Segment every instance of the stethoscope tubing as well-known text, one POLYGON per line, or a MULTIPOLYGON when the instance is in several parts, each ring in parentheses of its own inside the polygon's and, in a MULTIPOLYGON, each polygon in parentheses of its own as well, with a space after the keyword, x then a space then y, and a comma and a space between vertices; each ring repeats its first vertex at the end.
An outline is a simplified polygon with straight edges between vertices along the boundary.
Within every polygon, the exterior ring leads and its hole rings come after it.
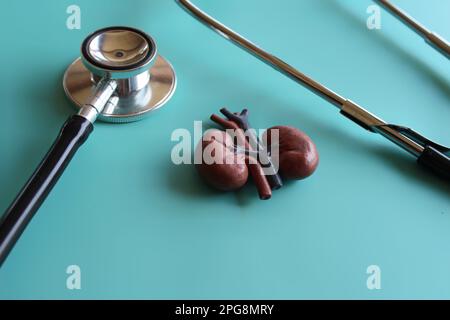
POLYGON ((79 115, 74 115, 68 119, 61 129, 59 135, 46 155, 33 174, 10 206, 6 211, 0 224, 0 267, 31 220, 61 176, 76 152, 89 136, 93 130, 93 124, 87 119, 79 115))
POLYGON ((448 148, 441 146, 424 137, 411 129, 389 124, 352 101, 343 97, 325 86, 306 75, 284 61, 253 43, 206 13, 196 6, 189 0, 176 0, 183 8, 195 18, 214 31, 234 44, 248 52, 270 66, 334 105, 338 108, 341 114, 367 130, 381 135, 402 148, 417 158, 419 163, 446 179, 450 178, 450 157, 445 153, 450 152, 448 148))
POLYGON ((450 59, 450 43, 445 39, 441 36, 434 32, 429 30, 422 24, 416 20, 403 10, 396 6, 388 0, 373 0, 377 3, 383 7, 391 13, 401 21, 412 30, 424 39, 428 44, 434 48, 448 59, 450 59))
POLYGON ((117 123, 141 120, 144 115, 160 107, 170 99, 176 87, 176 78, 174 70, 170 63, 158 54, 156 43, 148 34, 136 28, 121 26, 115 26, 100 29, 87 36, 81 47, 81 57, 69 66, 63 78, 63 84, 66 94, 79 109, 78 113, 70 117, 64 124, 51 148, 25 185, 0 219, 0 266, 2 265, 26 227, 59 179, 77 151, 90 135, 97 119, 117 123), (157 98, 151 99, 153 93, 157 98), (156 73, 158 68, 158 75, 153 77, 156 73))
MULTIPOLYGON (((118 100, 111 99, 117 87, 117 81, 105 77, 98 84, 93 96, 81 109, 78 114, 71 116, 63 126, 56 140, 40 164, 14 201, 2 217, 0 224, 0 267, 27 225, 52 189, 77 151, 87 139, 94 129, 93 125, 99 115, 107 105, 118 100)), ((272 67, 336 106, 342 114, 365 129, 382 135, 418 158, 419 163, 437 173, 442 177, 450 178, 450 158, 447 154, 450 150, 429 140, 411 129, 389 124, 350 100, 341 96, 320 83, 314 80, 275 56, 262 49, 208 15, 195 6, 188 0, 176 0, 192 15, 218 33, 255 56, 272 67)), ((433 36, 426 36, 430 43, 448 53, 448 44, 441 38, 433 36)), ((411 24, 418 29, 421 34, 425 29, 417 24, 411 24)), ((381 0, 378 2, 388 5, 388 1, 381 0)))
POLYGON ((94 93, 91 98, 80 110, 77 114, 70 117, 62 127, 55 141, 33 174, 3 215, 0 224, 0 268, 28 224, 31 220, 59 179, 77 151, 87 139, 94 129, 94 123, 98 116, 109 102, 116 89, 117 85, 116 81, 104 78, 99 82, 94 93))

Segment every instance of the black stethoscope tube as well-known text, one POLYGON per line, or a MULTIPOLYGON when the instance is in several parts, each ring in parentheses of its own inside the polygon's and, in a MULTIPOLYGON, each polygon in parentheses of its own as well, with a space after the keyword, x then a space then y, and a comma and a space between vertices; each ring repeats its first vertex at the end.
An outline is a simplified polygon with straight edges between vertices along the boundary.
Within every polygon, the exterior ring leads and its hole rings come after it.
POLYGON ((70 116, 61 129, 55 141, 50 149, 31 177, 22 189, 11 205, 4 214, 0 223, 0 266, 1 266, 17 241, 58 180, 80 146, 82 145, 93 131, 93 125, 99 115, 105 107, 111 103, 110 99, 117 87, 116 80, 105 78, 98 82, 92 95, 79 111, 77 115, 70 116))
POLYGON ((93 130, 93 124, 87 119, 78 115, 74 115, 68 119, 61 129, 59 135, 50 149, 40 164, 4 215, 0 223, 0 267, 3 263, 16 242, 30 221, 58 180, 78 149, 86 140, 93 130))

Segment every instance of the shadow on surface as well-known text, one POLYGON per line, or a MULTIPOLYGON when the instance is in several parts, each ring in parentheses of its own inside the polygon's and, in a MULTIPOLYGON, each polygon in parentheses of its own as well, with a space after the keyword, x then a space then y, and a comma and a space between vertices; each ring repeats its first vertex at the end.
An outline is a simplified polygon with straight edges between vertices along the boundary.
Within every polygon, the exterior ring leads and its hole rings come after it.
POLYGON ((450 197, 450 186, 449 181, 445 180, 424 168, 417 163, 414 158, 406 154, 397 152, 390 148, 384 147, 382 148, 373 148, 373 153, 377 156, 385 160, 388 165, 390 165, 403 175, 412 183, 424 184, 435 192, 443 193, 442 194, 450 197))

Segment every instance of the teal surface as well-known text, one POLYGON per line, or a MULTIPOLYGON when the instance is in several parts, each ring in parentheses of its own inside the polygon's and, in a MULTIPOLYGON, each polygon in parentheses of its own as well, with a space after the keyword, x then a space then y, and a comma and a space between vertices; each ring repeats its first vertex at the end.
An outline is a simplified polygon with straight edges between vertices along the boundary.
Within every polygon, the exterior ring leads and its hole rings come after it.
MULTIPOLYGON (((281 299, 336 298, 450 298, 450 190, 448 185, 418 168, 412 157, 377 135, 372 135, 343 118, 332 106, 227 42, 190 17, 171 0, 96 1, 76 0, 81 9, 81 30, 66 29, 67 8, 73 1, 12 1, 2 6, 2 78, 0 88, 2 107, 0 174, 0 211, 6 209, 48 149, 66 117, 73 112, 60 83, 66 67, 77 57, 82 39, 93 30, 110 25, 128 25, 144 29, 158 41, 160 52, 173 63, 178 75, 178 90, 168 105, 144 121, 123 125, 96 124, 95 132, 83 146, 21 238, 0 271, 0 299, 25 298, 128 298, 132 299, 199 298, 266 298, 281 299), (175 166, 170 162, 172 130, 179 128, 193 129, 193 121, 206 119, 224 105, 236 110, 248 106, 254 125, 263 128, 279 124, 298 126, 316 141, 321 160, 317 173, 308 180, 288 184, 269 201, 259 201, 251 184, 239 193, 220 194, 203 185, 192 166, 175 166), (78 264, 82 273, 82 290, 66 289, 66 267, 78 264), (381 290, 368 290, 366 268, 372 264, 381 267, 381 290)), ((382 30, 369 30, 366 25, 370 0, 246 0, 212 1, 200 0, 196 3, 254 41, 338 92, 392 122, 407 125, 442 143, 450 144, 450 63, 397 20, 382 10, 382 30)), ((433 30, 450 40, 450 1, 398 0, 394 1, 433 30)))

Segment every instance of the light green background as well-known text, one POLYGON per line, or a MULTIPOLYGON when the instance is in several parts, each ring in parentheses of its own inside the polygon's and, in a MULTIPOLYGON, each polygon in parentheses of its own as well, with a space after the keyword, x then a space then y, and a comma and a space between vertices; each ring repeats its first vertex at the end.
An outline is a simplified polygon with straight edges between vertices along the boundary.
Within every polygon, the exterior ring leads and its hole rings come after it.
MULTIPOLYGON (((0 298, 213 298, 272 298, 276 299, 331 298, 450 298, 450 190, 447 184, 420 170, 410 156, 375 134, 371 135, 345 119, 330 105, 211 32, 169 0, 97 1, 30 1, 3 2, 0 18, 2 70, 0 93, 2 109, 0 173, 0 210, 6 209, 48 149, 66 117, 72 112, 61 86, 63 71, 79 53, 80 42, 94 29, 112 25, 127 25, 141 28, 156 38, 161 53, 172 62, 178 73, 179 87, 169 104, 145 121, 124 125, 96 124, 95 132, 79 152, 21 238, 0 272, 0 298), (259 201, 251 184, 239 193, 218 194, 202 184, 192 166, 175 167, 170 161, 171 133, 175 128, 192 128, 194 120, 205 120, 224 105, 236 110, 249 107, 253 124, 262 128, 280 124, 298 126, 316 141, 322 161, 315 175, 306 181, 289 183, 268 202, 259 201), (67 291, 65 268, 74 263, 82 269, 82 291, 67 291), (371 291, 366 288, 366 268, 374 263, 382 269, 382 290, 371 291), (82 8, 82 30, 66 29, 66 7, 74 3, 82 8)), ((389 121, 410 126, 439 141, 450 145, 450 63, 393 17, 382 12, 382 30, 370 31, 366 27, 368 0, 245 0, 215 1, 197 0, 199 5, 248 37, 341 94, 357 102, 389 121)), ((394 1, 432 29, 450 40, 450 0, 398 0, 394 1)))

